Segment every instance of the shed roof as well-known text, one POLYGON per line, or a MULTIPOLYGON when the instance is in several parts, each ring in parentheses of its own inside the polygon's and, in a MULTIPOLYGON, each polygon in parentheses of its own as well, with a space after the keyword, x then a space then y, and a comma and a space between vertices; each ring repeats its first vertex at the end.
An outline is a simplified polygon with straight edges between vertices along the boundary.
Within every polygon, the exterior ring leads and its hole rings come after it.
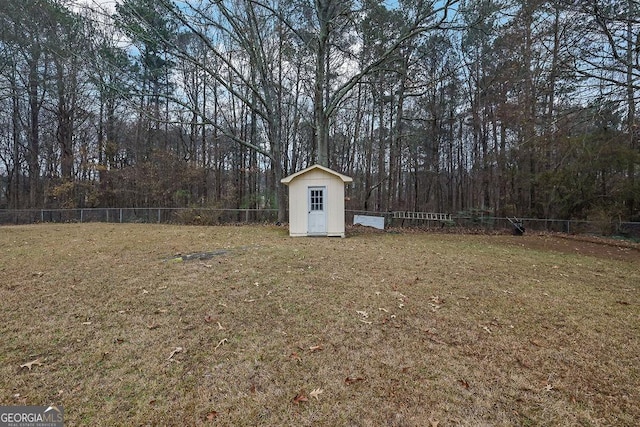
POLYGON ((281 179, 281 183, 287 185, 293 180, 298 177, 311 171, 317 169, 325 172, 335 176, 342 180, 345 183, 352 182, 353 178, 339 173, 333 170, 323 166, 316 164, 281 179))

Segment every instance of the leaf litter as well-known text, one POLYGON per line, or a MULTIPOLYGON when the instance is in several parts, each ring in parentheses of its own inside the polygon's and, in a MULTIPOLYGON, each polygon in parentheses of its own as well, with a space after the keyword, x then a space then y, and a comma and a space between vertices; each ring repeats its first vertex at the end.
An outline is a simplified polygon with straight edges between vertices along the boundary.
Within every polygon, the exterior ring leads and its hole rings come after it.
MULTIPOLYGON (((95 425, 111 425, 115 418, 90 418, 96 407, 77 396, 97 402, 100 396, 91 390, 107 391, 117 404, 132 396, 144 403, 156 399, 152 409, 132 414, 131 424, 200 424, 213 407, 218 413, 247 425, 259 415, 266 425, 312 425, 309 412, 281 410, 296 393, 282 395, 282 389, 295 391, 300 385, 344 380, 342 386, 331 390, 332 405, 318 405, 312 410, 332 425, 344 425, 357 418, 367 425, 383 425, 400 405, 415 404, 414 425, 442 423, 508 425, 545 423, 568 427, 568 420, 602 420, 602 424, 634 425, 640 410, 629 402, 637 401, 640 384, 632 371, 638 366, 628 355, 640 350, 629 332, 638 329, 637 317, 629 316, 640 276, 637 267, 602 258, 598 260, 599 278, 591 280, 590 259, 581 259, 583 267, 573 269, 575 254, 566 259, 550 251, 519 249, 538 236, 518 240, 506 263, 497 240, 513 241, 511 236, 455 236, 432 234, 357 236, 339 241, 288 239, 285 230, 256 227, 214 227, 200 230, 213 245, 244 244, 267 237, 261 256, 242 257, 240 262, 213 263, 212 269, 167 268, 161 263, 148 267, 149 256, 176 253, 174 247, 202 245, 189 227, 124 225, 116 227, 71 225, 63 230, 61 244, 74 254, 73 264, 60 263, 60 273, 50 268, 51 259, 29 258, 30 268, 48 272, 43 277, 59 290, 55 307, 72 314, 79 303, 95 308, 92 327, 70 328, 69 343, 86 342, 97 351, 74 351, 63 355, 68 363, 80 368, 62 375, 54 388, 43 386, 47 395, 55 396, 59 386, 71 391, 76 383, 86 384, 82 392, 64 394, 66 401, 78 410, 68 416, 77 424, 83 417, 95 425), (83 260, 84 246, 74 249, 68 234, 101 232, 101 251, 116 260, 129 235, 142 236, 134 241, 124 267, 103 269, 104 259, 93 257, 83 260), (184 363, 171 370, 155 362, 168 356, 166 343, 177 337, 193 356, 193 363, 184 363), (74 300, 59 299, 73 285, 65 279, 70 270, 78 275, 93 272, 97 286, 74 300), (353 320, 375 321, 401 316, 403 329, 361 328, 353 320), (234 350, 213 354, 212 349, 223 338, 215 328, 218 322, 233 332, 234 350), (460 377, 472 384, 473 398, 479 409, 462 410, 460 377), (314 269, 301 271, 288 256, 293 247, 314 261, 314 269), (487 407, 504 395, 514 396, 513 411, 485 412, 487 407), (246 371, 254 370, 260 393, 247 400, 246 371), (530 265, 559 265, 569 277, 561 280, 541 269, 530 269, 530 265), (150 331, 143 315, 162 309, 161 328, 150 331), (157 380, 146 382, 124 374, 133 363, 157 380), (256 297, 256 280, 275 292, 250 304, 235 303, 256 297), (201 367, 214 373, 200 383, 182 380, 201 367), (109 352, 100 376, 83 367, 95 366, 94 357, 109 352), (539 381, 542 372, 561 371, 562 382, 539 381), (362 262, 373 250, 386 254, 374 266, 362 262), (289 360, 285 350, 301 342, 306 346, 289 360), (415 368, 408 375, 388 367, 405 366, 410 359, 415 368), (344 281, 326 278, 325 263, 344 281), (309 348, 321 342, 326 350, 314 356, 309 348), (484 325, 494 333, 482 339, 484 325), (141 297, 141 283, 151 292, 141 297), (607 317, 593 307, 607 307, 607 317), (563 393, 546 392, 548 384, 563 393), (284 274, 285 265, 291 265, 292 274, 284 274), (486 290, 495 287, 501 299, 486 290), (188 407, 202 408, 189 416, 188 407), (135 287, 128 277, 140 277, 135 287), (123 393, 122 381, 132 385, 123 393), (344 299, 353 303, 344 311, 344 299), (517 355, 530 369, 516 362, 517 355), (408 305, 398 313, 397 304, 408 305), (264 401, 274 402, 266 411, 264 401), (399 298, 384 300, 389 293, 399 298), (367 311, 368 318, 354 312, 367 311), (158 399, 161 392, 171 399, 158 399), (503 319, 498 325, 488 319, 503 319), (544 404, 544 414, 535 411, 544 404), (365 409, 375 404, 374 413, 365 409)), ((64 315, 52 319, 35 295, 42 297, 40 285, 28 277, 20 299, 15 299, 8 288, 0 291, 16 315, 5 330, 11 343, 19 340, 40 354, 52 352, 47 343, 36 336, 18 336, 19 325, 32 324, 46 331, 49 338, 70 323, 64 315), (38 311, 24 309, 40 305, 38 311)), ((31 397, 35 392, 27 386, 19 387, 4 368, 0 387, 31 397)), ((43 249, 58 239, 47 226, 34 226, 42 236, 43 249)), ((317 400, 310 386, 299 393, 298 404, 317 400)), ((10 254, 5 268, 20 280, 10 254)), ((21 354, 10 345, 7 357, 20 362, 21 354)))

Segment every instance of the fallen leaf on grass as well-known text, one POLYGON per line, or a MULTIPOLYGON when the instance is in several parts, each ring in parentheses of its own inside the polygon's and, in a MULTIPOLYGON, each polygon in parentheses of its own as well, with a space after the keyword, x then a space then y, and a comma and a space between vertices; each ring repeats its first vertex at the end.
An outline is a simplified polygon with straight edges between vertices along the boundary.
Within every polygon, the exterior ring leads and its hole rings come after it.
POLYGON ((42 361, 39 358, 32 361, 20 365, 20 368, 28 368, 30 371, 34 365, 41 366, 43 365, 42 361))
POLYGON ((441 307, 444 303, 444 300, 437 296, 432 296, 431 295, 429 304, 431 307, 431 311, 435 311, 441 308, 441 307))
POLYGON ((482 329, 486 332, 490 334, 493 332, 486 326, 482 326, 482 329))
POLYGON ((440 297, 436 296, 432 296, 431 295, 430 300, 433 304, 440 305, 441 305, 445 302, 440 297))
POLYGON ((221 322, 217 322, 218 328, 218 330, 222 330, 226 329, 219 323, 221 322))
POLYGON ((308 400, 308 398, 304 395, 304 391, 302 390, 293 398, 293 402, 296 404, 298 404, 301 402, 307 402, 308 400))
POLYGON ((299 361, 303 361, 302 360, 298 354, 297 352, 294 352, 290 354, 289 358, 299 361))
POLYGON ((350 385, 357 382, 364 381, 365 379, 361 377, 346 377, 345 379, 345 383, 348 385, 350 385))
POLYGON ((86 322, 82 322, 82 325, 90 325, 93 323, 89 321, 86 322))
POLYGON ((175 355, 184 351, 183 347, 176 347, 170 354, 167 360, 171 360, 174 356, 175 355))
POLYGON ((216 418, 218 414, 217 411, 212 411, 208 413, 205 418, 206 418, 207 421, 211 421, 215 419, 216 418))
POLYGON ((547 391, 550 391, 554 389, 554 386, 551 384, 547 384, 545 387, 546 392, 547 391))
POLYGON ((220 340, 214 349, 214 351, 218 349, 221 345, 228 342, 228 339, 224 338, 225 339, 220 340))
POLYGON ((469 389, 469 384, 465 379, 461 379, 457 381, 466 389, 469 389))
POLYGON ((210 315, 206 315, 208 316, 205 316, 204 320, 207 324, 208 323, 212 322, 212 317, 210 315))
POLYGON ((323 389, 319 388, 316 388, 309 393, 310 397, 312 397, 316 399, 316 400, 320 400, 318 398, 319 394, 323 393, 323 389))
POLYGON ((309 347, 309 351, 313 353, 314 352, 323 350, 323 349, 322 345, 314 345, 316 346, 311 346, 309 347))
POLYGON ((151 324, 147 325, 147 327, 149 330, 153 330, 159 328, 160 325, 156 324, 151 324))

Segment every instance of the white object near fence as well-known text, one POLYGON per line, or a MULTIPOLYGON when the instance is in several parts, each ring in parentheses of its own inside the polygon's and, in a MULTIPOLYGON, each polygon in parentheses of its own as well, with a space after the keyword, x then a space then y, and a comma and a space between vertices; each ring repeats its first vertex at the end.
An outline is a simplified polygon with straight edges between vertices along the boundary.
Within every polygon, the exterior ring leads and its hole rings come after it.
POLYGON ((361 215, 354 215, 353 225, 360 225, 372 227, 377 229, 384 230, 384 217, 371 216, 361 215))

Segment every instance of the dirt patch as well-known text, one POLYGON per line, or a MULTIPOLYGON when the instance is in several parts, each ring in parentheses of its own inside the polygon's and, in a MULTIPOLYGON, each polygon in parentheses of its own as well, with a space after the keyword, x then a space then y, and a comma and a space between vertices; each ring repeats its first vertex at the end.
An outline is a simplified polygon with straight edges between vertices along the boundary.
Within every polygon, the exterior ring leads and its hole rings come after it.
POLYGON ((224 250, 218 250, 216 251, 212 251, 193 253, 184 255, 182 254, 178 254, 166 260, 167 261, 175 262, 192 261, 197 261, 195 260, 201 261, 213 259, 215 257, 225 255, 230 251, 224 250))

